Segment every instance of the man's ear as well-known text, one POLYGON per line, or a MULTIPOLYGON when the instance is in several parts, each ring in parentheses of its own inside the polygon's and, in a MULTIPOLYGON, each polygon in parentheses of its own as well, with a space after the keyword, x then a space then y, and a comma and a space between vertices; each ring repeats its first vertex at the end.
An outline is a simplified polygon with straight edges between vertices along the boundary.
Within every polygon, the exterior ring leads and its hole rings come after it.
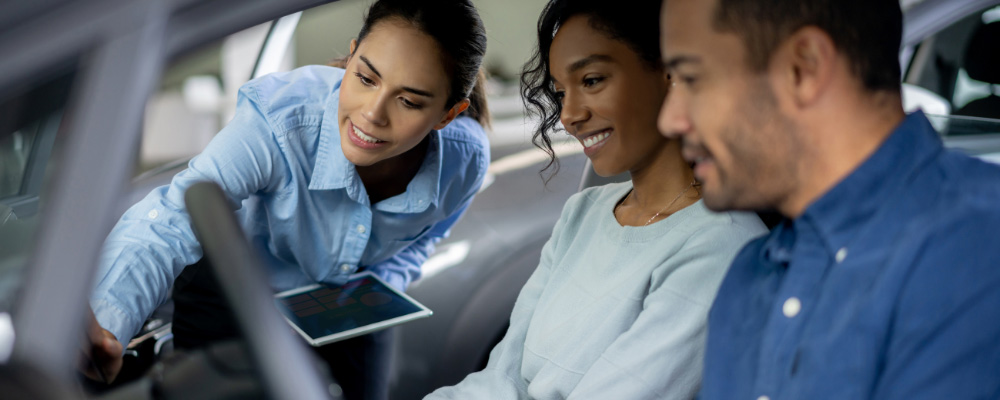
POLYGON ((814 26, 808 26, 800 29, 788 37, 775 55, 779 58, 771 61, 776 64, 782 84, 792 96, 796 105, 801 106, 812 105, 821 99, 830 86, 840 62, 834 42, 826 32, 814 26))
POLYGON ((442 119, 434 128, 435 130, 439 130, 445 127, 459 115, 468 108, 470 104, 470 100, 467 98, 460 101, 450 108, 442 119))

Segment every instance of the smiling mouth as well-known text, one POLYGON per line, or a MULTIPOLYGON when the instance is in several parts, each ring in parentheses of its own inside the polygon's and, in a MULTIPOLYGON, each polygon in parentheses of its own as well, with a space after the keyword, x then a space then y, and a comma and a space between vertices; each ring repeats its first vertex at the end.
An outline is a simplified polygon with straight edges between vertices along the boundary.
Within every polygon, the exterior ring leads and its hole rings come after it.
POLYGON ((351 126, 353 132, 357 138, 371 144, 384 143, 385 141, 371 136, 366 134, 362 131, 356 126, 352 122, 351 126))
POLYGON ((581 140, 581 142, 585 148, 592 148, 603 143, 605 141, 610 137, 612 130, 608 129, 599 132, 595 134, 589 136, 581 140))

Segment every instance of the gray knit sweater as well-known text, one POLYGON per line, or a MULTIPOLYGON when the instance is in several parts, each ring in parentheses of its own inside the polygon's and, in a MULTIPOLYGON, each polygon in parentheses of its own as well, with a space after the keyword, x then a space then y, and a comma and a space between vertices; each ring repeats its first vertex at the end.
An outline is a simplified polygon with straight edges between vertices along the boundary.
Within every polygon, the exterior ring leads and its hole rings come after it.
POLYGON ((714 213, 700 201, 660 221, 645 227, 622 227, 613 216, 613 208, 631 188, 631 182, 586 189, 569 199, 542 254, 540 264, 520 293, 510 319, 510 327, 502 341, 492 351, 486 369, 470 375, 457 385, 439 389, 425 399, 688 399, 693 397, 700 385, 707 314, 718 287, 735 254, 749 239, 767 232, 758 217, 751 213, 714 213))

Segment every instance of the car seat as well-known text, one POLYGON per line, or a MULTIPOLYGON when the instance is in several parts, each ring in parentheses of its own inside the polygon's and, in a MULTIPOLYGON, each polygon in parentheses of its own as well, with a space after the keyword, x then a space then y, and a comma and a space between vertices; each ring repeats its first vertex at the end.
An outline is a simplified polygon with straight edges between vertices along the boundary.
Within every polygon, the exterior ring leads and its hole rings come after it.
POLYGON ((972 36, 967 46, 964 61, 964 67, 971 79, 988 83, 990 87, 991 94, 986 97, 974 100, 954 112, 954 115, 958 115, 1000 119, 1000 96, 996 96, 996 85, 1000 85, 1000 52, 996 46, 1000 41, 1000 20, 979 26, 972 36))

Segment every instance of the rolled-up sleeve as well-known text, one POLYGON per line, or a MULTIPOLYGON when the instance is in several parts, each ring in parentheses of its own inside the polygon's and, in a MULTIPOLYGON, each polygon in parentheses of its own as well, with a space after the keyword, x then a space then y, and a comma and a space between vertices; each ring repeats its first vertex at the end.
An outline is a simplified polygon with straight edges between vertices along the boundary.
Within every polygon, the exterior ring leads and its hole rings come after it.
POLYGON ((200 181, 213 181, 221 186, 234 210, 250 195, 274 184, 274 170, 281 164, 278 144, 251 88, 243 88, 240 92, 236 114, 231 122, 217 134, 203 152, 191 160, 187 169, 177 174, 169 185, 155 189, 142 200, 127 210, 110 233, 102 249, 95 289, 91 297, 91 305, 101 326, 113 333, 124 345, 128 342, 151 312, 169 296, 169 289, 182 269, 202 258, 202 250, 192 230, 189 216, 184 206, 183 195, 191 185, 200 181))

